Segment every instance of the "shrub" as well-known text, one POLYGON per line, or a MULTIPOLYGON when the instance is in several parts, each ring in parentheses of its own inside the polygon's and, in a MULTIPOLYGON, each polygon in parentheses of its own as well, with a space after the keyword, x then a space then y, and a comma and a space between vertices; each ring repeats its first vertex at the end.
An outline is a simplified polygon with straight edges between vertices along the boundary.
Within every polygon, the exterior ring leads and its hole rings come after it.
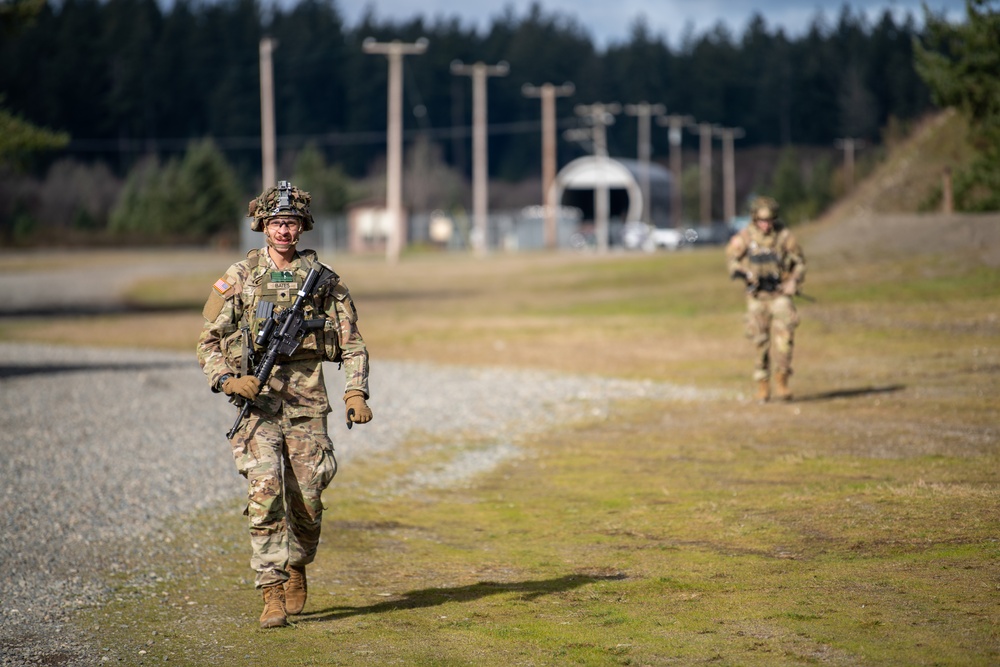
POLYGON ((181 161, 172 160, 161 166, 155 157, 148 158, 131 171, 117 205, 112 213, 109 228, 113 233, 135 235, 145 239, 184 238, 204 239, 222 233, 235 232, 241 212, 241 199, 234 174, 219 151, 209 139, 190 145, 181 161))

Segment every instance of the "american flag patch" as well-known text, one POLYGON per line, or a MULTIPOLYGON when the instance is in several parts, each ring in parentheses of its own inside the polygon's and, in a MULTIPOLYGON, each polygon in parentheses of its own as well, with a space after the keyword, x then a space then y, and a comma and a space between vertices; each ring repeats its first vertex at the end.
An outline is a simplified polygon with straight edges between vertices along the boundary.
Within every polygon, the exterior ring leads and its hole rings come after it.
POLYGON ((224 279, 220 278, 219 280, 215 282, 213 286, 216 291, 220 294, 225 295, 226 291, 230 289, 231 285, 227 283, 224 279))

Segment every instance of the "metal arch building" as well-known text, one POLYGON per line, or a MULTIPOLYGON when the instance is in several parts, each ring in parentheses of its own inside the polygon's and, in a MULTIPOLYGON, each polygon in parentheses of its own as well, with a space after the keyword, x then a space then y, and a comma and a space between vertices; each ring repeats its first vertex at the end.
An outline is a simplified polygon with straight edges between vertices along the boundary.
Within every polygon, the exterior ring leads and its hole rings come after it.
MULTIPOLYGON (((650 163, 648 167, 649 200, 645 202, 642 195, 643 183, 647 170, 644 164, 636 160, 616 158, 603 158, 605 169, 603 180, 609 189, 609 219, 616 222, 633 222, 645 220, 644 211, 649 210, 648 220, 656 227, 671 227, 671 173, 661 165, 650 163)), ((583 221, 593 222, 595 218, 594 192, 601 180, 599 171, 601 159, 593 156, 585 156, 572 161, 562 168, 557 175, 553 186, 556 205, 581 209, 583 221)))

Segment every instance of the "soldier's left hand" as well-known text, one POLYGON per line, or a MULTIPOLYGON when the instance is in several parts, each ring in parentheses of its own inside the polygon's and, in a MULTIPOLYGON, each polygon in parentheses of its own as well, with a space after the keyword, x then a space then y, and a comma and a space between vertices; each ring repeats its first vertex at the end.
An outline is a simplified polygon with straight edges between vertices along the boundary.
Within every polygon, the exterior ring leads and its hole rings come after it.
POLYGON ((798 292, 798 287, 796 281, 792 280, 785 280, 781 287, 781 291, 783 295, 790 296, 795 296, 798 292))
POLYGON ((344 399, 345 401, 346 419, 349 427, 354 423, 367 423, 373 418, 373 414, 365 399, 363 392, 359 391, 347 392, 344 399))

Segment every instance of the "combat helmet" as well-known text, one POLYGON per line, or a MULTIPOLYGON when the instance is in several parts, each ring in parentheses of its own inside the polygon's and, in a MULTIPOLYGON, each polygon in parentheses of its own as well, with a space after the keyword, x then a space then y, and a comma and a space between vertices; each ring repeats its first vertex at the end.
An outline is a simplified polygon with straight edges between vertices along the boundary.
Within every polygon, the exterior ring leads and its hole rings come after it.
POLYGON ((311 197, 309 193, 294 186, 288 181, 279 181, 278 185, 268 189, 259 196, 250 201, 248 207, 248 217, 252 218, 251 229, 258 232, 263 231, 267 219, 281 215, 301 218, 303 232, 313 229, 314 223, 310 210, 311 197))
POLYGON ((778 221, 780 207, 776 200, 770 197, 764 196, 758 196, 750 203, 750 213, 753 221, 762 220, 769 220, 773 222, 778 221))

